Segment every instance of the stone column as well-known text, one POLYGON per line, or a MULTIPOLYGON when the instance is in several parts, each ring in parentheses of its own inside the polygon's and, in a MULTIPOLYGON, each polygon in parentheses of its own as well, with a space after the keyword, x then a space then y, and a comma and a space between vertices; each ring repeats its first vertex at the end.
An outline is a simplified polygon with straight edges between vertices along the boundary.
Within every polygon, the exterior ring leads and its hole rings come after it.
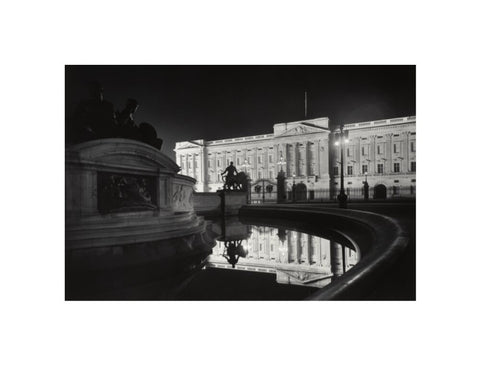
POLYGON ((307 235, 307 239, 306 248, 305 252, 306 260, 305 259, 307 265, 310 265, 311 263, 311 251, 312 237, 311 235, 307 235))
POLYGON ((298 157, 297 152, 298 146, 298 142, 294 142, 293 144, 292 142, 293 160, 293 162, 292 177, 294 173, 297 177, 298 175, 298 167, 297 169, 298 163, 298 157))
POLYGON ((329 143, 328 138, 326 139, 322 139, 320 145, 320 162, 319 160, 320 176, 323 178, 328 178, 329 174, 329 143))
POLYGON ((287 242, 286 259, 286 263, 289 263, 290 261, 290 253, 292 249, 292 231, 288 231, 287 236, 287 242))
POLYGON ((320 162, 321 158, 320 151, 320 140, 317 139, 315 142, 315 146, 314 150, 315 152, 313 155, 313 159, 315 163, 315 165, 314 174, 318 176, 319 178, 321 177, 320 170, 320 162))
POLYGON ((301 252, 302 254, 301 247, 301 237, 302 233, 298 232, 296 234, 296 240, 295 245, 296 243, 295 261, 296 264, 300 264, 301 262, 301 252))
POLYGON ((273 157, 274 165, 274 175, 277 176, 281 166, 277 163, 280 162, 280 146, 277 144, 275 144, 274 147, 274 159, 273 157))
POLYGON ((305 144, 305 164, 306 168, 305 169, 305 173, 307 177, 310 175, 311 175, 310 170, 310 165, 309 167, 310 161, 308 154, 309 155, 310 144, 309 141, 306 141, 305 144))
POLYGON ((343 274, 342 255, 342 245, 339 244, 331 240, 330 239, 330 243, 331 265, 331 270, 334 277, 337 277, 343 274))
POLYGON ((321 258, 322 260, 321 253, 321 238, 317 236, 315 237, 313 237, 313 243, 316 248, 316 250, 314 250, 315 255, 314 260, 315 261, 317 266, 321 266, 321 258))
MULTIPOLYGON (((376 136, 371 136, 371 141, 372 149, 373 149, 371 161, 373 161, 374 164, 376 160, 376 136)), ((368 167, 368 164, 367 165, 368 167)))
POLYGON ((190 154, 186 154, 185 157, 186 155, 186 165, 185 167, 186 171, 185 175, 191 176, 190 175, 190 154))
POLYGON ((392 135, 391 133, 386 135, 387 142, 386 145, 388 154, 386 155, 386 159, 384 169, 384 173, 388 173, 389 174, 393 172, 393 146, 392 142, 393 138, 393 133, 392 135))
POLYGON ((287 143, 283 144, 283 148, 285 167, 284 165, 286 177, 289 177, 291 174, 290 161, 288 151, 289 147, 288 149, 289 144, 285 144, 287 143))
POLYGON ((402 172, 410 172, 409 159, 410 161, 409 155, 410 157, 410 133, 411 132, 408 131, 404 132, 405 144, 405 153, 403 154, 404 160, 404 165, 402 169, 402 172))

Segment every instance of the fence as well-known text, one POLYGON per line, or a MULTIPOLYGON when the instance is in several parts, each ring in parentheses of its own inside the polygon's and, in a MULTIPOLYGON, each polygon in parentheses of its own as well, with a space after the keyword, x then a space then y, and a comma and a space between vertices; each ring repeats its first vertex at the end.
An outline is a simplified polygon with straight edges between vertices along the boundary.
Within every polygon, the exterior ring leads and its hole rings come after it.
MULTIPOLYGON (((402 187, 394 186, 386 187, 382 185, 375 187, 370 187, 368 195, 369 199, 376 199, 380 200, 385 199, 392 199, 415 198, 416 194, 416 187, 412 185, 413 186, 402 187)), ((296 193, 295 201, 299 202, 306 201, 319 202, 336 201, 340 192, 339 188, 336 187, 332 189, 316 189, 299 192, 296 193)), ((251 192, 250 200, 251 204, 259 204, 263 202, 267 203, 276 202, 277 200, 276 192, 266 193, 264 199, 262 193, 251 192)), ((345 192, 348 198, 348 201, 364 200, 364 188, 352 188, 346 187, 345 192)), ((287 191, 287 202, 293 202, 293 196, 292 191, 287 191)))

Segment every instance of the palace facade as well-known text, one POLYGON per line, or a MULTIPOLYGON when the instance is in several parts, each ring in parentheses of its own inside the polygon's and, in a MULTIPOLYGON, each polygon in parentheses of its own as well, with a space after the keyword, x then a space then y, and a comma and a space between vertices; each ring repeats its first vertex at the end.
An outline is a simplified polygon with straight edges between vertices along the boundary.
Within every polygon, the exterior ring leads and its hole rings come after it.
MULTIPOLYGON (((340 130, 331 127, 329 118, 318 118, 285 123, 278 123, 273 125, 273 133, 253 136, 239 137, 213 141, 197 140, 177 142, 175 148, 177 164, 181 167, 181 173, 197 179, 196 192, 212 192, 222 188, 223 183, 221 174, 232 161, 239 171, 245 171, 251 180, 252 198, 274 200, 278 174, 282 169, 286 174, 286 184, 287 192, 291 192, 294 183, 297 197, 301 200, 330 199, 337 195, 340 187, 340 148, 334 144, 340 130)), ((344 165, 345 189, 350 198, 362 198, 364 180, 369 183, 372 198, 389 198, 399 196, 415 196, 416 176, 416 116, 353 123, 344 125, 344 130, 348 137, 348 142, 344 146, 344 165)))

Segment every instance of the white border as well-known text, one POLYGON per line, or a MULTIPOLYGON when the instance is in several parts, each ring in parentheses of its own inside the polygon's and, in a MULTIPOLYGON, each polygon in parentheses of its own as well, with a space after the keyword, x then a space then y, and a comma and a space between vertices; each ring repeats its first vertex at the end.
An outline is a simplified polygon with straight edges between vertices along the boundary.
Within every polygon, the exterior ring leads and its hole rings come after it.
POLYGON ((477 226, 476 167, 469 157, 475 156, 478 119, 479 58, 477 52, 478 12, 464 0, 451 3, 363 1, 320 2, 250 1, 230 3, 223 1, 135 1, 87 1, 77 2, 55 1, 8 3, 2 12, 2 136, 2 265, 2 363, 120 364, 145 363, 297 363, 318 362, 376 364, 437 363, 441 362, 472 363, 475 334, 468 330, 478 328, 476 284, 471 279, 477 277, 478 239, 471 228, 477 226), (419 149, 418 198, 418 302, 352 302, 308 303, 290 302, 206 303, 158 302, 63 302, 63 154, 64 64, 416 64, 419 149))

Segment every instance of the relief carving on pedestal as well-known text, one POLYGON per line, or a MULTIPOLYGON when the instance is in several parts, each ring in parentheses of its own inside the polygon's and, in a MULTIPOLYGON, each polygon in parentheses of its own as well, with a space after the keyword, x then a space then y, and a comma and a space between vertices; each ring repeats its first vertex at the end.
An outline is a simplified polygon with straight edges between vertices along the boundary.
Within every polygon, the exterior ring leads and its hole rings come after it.
POLYGON ((103 214, 108 213, 149 210, 153 210, 157 209, 156 199, 155 178, 150 176, 144 176, 121 174, 105 172, 98 172, 97 179, 97 202, 99 212, 103 214))
POLYGON ((193 210, 193 191, 192 187, 187 186, 179 184, 174 186, 173 191, 173 206, 174 210, 184 210, 188 211, 193 210))

